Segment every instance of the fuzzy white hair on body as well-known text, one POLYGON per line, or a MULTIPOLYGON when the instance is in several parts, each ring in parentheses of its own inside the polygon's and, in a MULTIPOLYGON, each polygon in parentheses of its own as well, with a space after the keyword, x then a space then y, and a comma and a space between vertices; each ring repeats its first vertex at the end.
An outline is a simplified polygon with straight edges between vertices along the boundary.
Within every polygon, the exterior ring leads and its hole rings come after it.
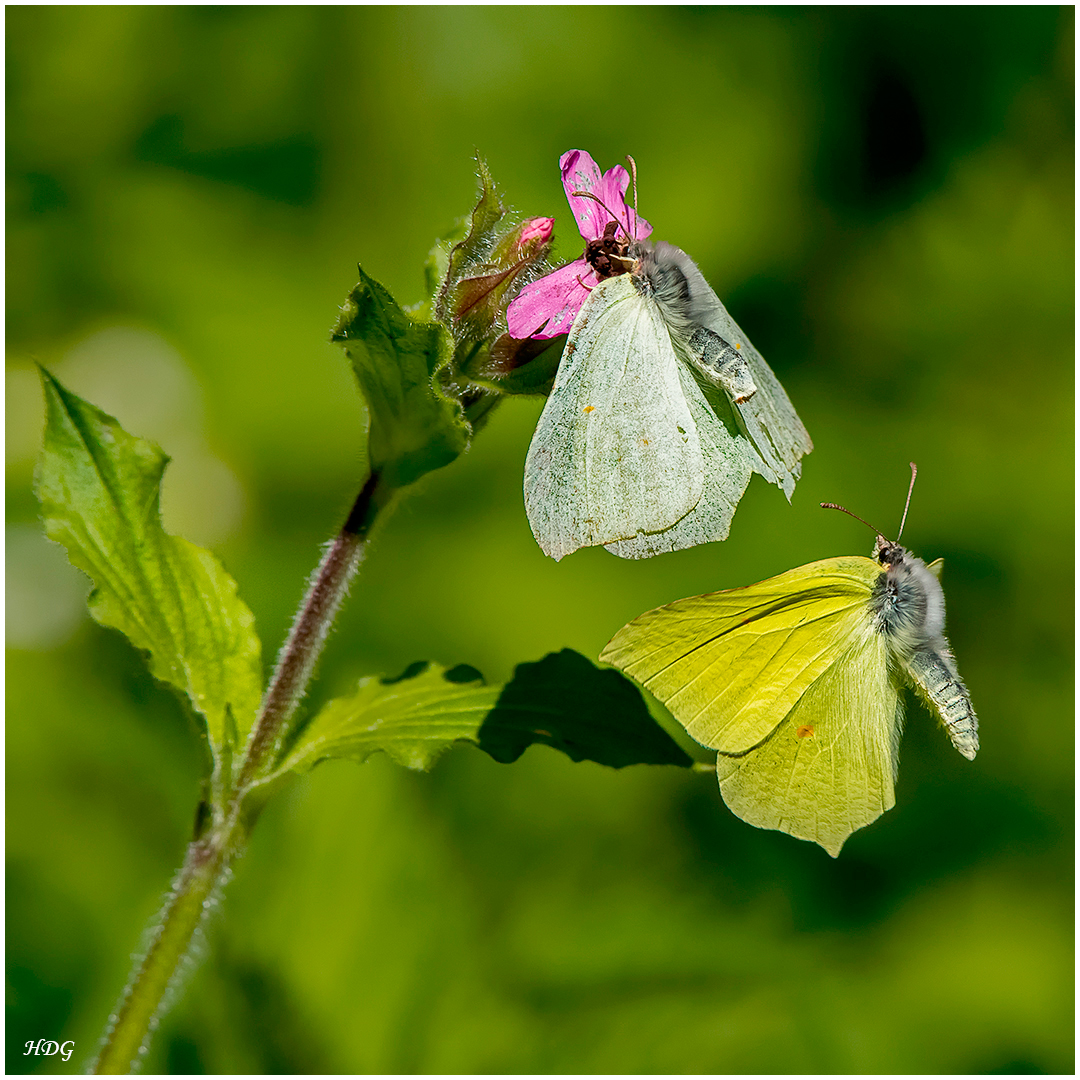
MULTIPOLYGON (((917 471, 912 461, 910 483, 897 541, 887 540, 878 529, 872 557, 883 568, 872 590, 870 601, 873 628, 885 641, 891 658, 908 678, 916 691, 941 720, 955 748, 969 760, 974 759, 979 748, 978 723, 969 692, 960 676, 949 644, 944 635, 945 617, 944 593, 934 569, 900 545, 917 471)), ((840 510, 873 529, 870 524, 844 507, 831 503, 821 503, 823 507, 840 510)))
POLYGON ((908 659, 918 647, 944 643, 945 603, 942 587, 924 561, 898 545, 890 545, 878 555, 879 561, 888 561, 887 571, 880 578, 872 601, 877 627, 886 637, 892 650, 903 659, 908 659))

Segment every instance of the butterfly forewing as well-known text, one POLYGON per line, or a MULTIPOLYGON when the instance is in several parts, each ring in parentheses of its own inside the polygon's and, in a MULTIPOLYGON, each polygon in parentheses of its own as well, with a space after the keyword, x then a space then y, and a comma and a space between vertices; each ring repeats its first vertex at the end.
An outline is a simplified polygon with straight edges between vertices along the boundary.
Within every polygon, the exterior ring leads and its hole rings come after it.
POLYGON ((575 319, 557 376, 529 449, 525 472, 525 503, 530 523, 540 547, 556 560, 583 546, 612 543, 636 537, 639 532, 660 532, 686 516, 700 500, 703 489, 703 459, 697 429, 685 399, 675 350, 656 305, 639 294, 629 275, 619 275, 597 286, 575 319))
POLYGON ((679 601, 640 616, 617 633, 600 657, 627 673, 661 700, 692 736, 702 744, 727 753, 743 753, 767 739, 809 686, 858 640, 871 632, 870 591, 881 569, 873 561, 857 556, 816 562, 752 586, 679 601))
POLYGON ((870 823, 894 805, 894 785, 902 717, 899 695, 889 675, 886 643, 879 633, 861 633, 813 682, 762 745, 743 756, 719 754, 717 764, 721 793, 727 805, 737 816, 757 827, 782 831, 820 844, 834 857, 852 832, 870 823))

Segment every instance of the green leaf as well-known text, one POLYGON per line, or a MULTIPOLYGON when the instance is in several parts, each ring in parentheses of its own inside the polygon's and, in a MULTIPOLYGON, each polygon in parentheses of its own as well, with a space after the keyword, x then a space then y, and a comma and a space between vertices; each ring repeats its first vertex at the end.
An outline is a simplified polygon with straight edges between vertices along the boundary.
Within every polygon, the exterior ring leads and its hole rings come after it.
POLYGON ((485 686, 479 672, 465 665, 449 670, 434 664, 416 663, 397 679, 364 678, 354 694, 329 702, 302 732, 282 763, 281 770, 305 771, 326 758, 346 758, 363 762, 376 751, 384 751, 396 762, 409 768, 429 769, 439 755, 456 742, 472 743, 501 763, 514 762, 531 744, 542 743, 564 752, 574 761, 589 760, 617 768, 633 764, 670 764, 690 767, 691 759, 651 717, 637 688, 617 671, 598 668, 573 650, 562 650, 538 662, 518 665, 513 679, 505 685, 485 686))
POLYGON ((426 473, 450 463, 468 447, 471 431, 458 401, 447 396, 438 386, 437 373, 449 360, 453 350, 445 329, 438 323, 415 319, 399 306, 388 291, 360 269, 360 280, 345 303, 332 339, 345 346, 369 410, 369 463, 386 486, 397 489, 412 483, 426 473))
POLYGON ((205 721, 210 743, 218 760, 251 728, 261 696, 261 652, 252 613, 237 595, 237 585, 211 553, 163 530, 159 510, 160 482, 169 457, 151 443, 127 434, 116 420, 64 388, 51 374, 42 369, 47 408, 44 448, 34 480, 48 537, 66 546, 70 561, 95 582, 88 599, 89 612, 98 623, 122 631, 136 647, 148 652, 151 674, 182 692, 205 721))
POLYGON ((486 255, 494 237, 496 228, 505 216, 507 211, 486 163, 483 159, 477 156, 477 171, 480 190, 471 216, 467 235, 453 246, 449 253, 446 280, 456 279, 469 264, 486 255))
POLYGON ((399 679, 364 678, 353 694, 328 702, 308 724, 288 754, 281 770, 305 771, 325 758, 346 758, 362 762, 379 750, 387 753, 396 763, 414 769, 429 769, 439 755, 457 740, 472 740, 497 700, 501 687, 485 685, 475 669, 456 669, 449 671, 438 665, 422 663, 412 665, 399 679))
POLYGON ((652 718, 637 687, 613 668, 599 668, 575 650, 564 649, 537 662, 518 665, 512 680, 504 686, 495 707, 478 732, 477 745, 499 762, 513 762, 534 742, 544 743, 567 754, 574 761, 589 760, 617 768, 635 764, 667 764, 689 767, 693 761, 652 718))
POLYGON ((451 251, 467 234, 468 218, 462 218, 448 233, 438 239, 430 250, 424 266, 424 276, 426 291, 430 299, 423 306, 429 315, 445 283, 449 272, 451 251))
POLYGON ((566 337, 560 336, 552 340, 515 339, 505 332, 487 349, 478 352, 464 368, 465 375, 480 385, 491 387, 506 395, 548 395, 552 388, 563 353, 566 337))
POLYGON ((462 218, 445 234, 437 240, 429 254, 424 267, 425 283, 431 301, 424 306, 446 324, 451 321, 446 309, 446 294, 451 285, 471 263, 484 256, 491 247, 497 227, 507 212, 486 163, 478 155, 476 159, 479 185, 477 201, 470 215, 462 218))

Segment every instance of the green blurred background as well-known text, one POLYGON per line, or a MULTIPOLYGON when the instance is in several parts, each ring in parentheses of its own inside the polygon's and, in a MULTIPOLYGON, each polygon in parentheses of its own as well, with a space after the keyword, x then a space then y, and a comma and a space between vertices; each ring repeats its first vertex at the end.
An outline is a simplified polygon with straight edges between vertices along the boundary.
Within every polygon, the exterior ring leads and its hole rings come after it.
POLYGON ((611 771, 536 747, 511 767, 459 748, 425 776, 376 760, 320 766, 266 810, 179 1003, 161 1025, 148 1072, 1072 1072, 1073 12, 1067 8, 286 8, 32 7, 8 8, 7 708, 9 1071, 74 1071, 88 1059, 192 828, 200 762, 184 713, 120 636, 92 625, 81 607, 87 584, 39 534, 30 482, 42 418, 33 360, 174 456, 163 492, 167 527, 218 550, 254 610, 270 661, 325 538, 337 529, 363 476, 362 410, 343 356, 326 338, 360 262, 404 303, 421 299, 421 266, 431 241, 471 206, 475 147, 522 214, 555 214, 561 258, 580 253, 559 181, 558 155, 580 146, 607 169, 631 152, 638 162, 641 207, 660 237, 686 247, 782 379, 817 444, 792 503, 755 478, 725 542, 635 564, 589 549, 555 565, 536 549, 523 512, 520 475, 540 400, 508 401, 464 458, 426 480, 393 516, 373 549, 321 667, 313 704, 421 658, 476 665, 492 680, 565 645, 594 657, 623 622, 662 601, 755 581, 817 558, 870 551, 871 534, 817 502, 839 500, 888 531, 899 521, 911 458, 921 467, 904 542, 926 558, 945 557, 951 640, 982 720, 982 753, 969 765, 912 701, 894 811, 853 837, 835 862, 815 846, 744 825, 722 806, 714 779, 669 767, 611 771), (72 1061, 19 1056, 27 1039, 75 1039, 72 1061))

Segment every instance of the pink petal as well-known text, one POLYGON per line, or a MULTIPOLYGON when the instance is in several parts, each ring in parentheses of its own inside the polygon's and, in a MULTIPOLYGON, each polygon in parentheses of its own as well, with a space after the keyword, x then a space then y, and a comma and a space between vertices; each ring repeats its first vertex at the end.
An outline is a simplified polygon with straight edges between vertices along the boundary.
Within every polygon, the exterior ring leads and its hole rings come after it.
MULTIPOLYGON (((598 187, 594 192, 617 217, 620 224, 633 239, 640 240, 647 238, 652 233, 652 227, 648 221, 638 216, 634 207, 626 205, 625 196, 630 183, 630 178, 626 169, 618 165, 604 174, 598 187)), ((605 214, 604 225, 610 219, 610 215, 605 214)))
POLYGON ((604 226, 610 218, 599 205, 590 199, 572 196, 576 190, 592 192, 599 188, 603 179, 599 168, 588 153, 578 150, 570 150, 560 157, 560 166, 565 193, 581 234, 587 240, 597 239, 602 235, 604 226))
POLYGON ((510 304, 507 311, 508 327, 511 336, 520 339, 527 338, 548 339, 568 332, 577 314, 592 288, 598 284, 598 279, 583 259, 578 259, 525 287, 510 304))
POLYGON ((587 240, 600 238, 609 220, 618 220, 629 235, 636 239, 644 239, 652 233, 652 226, 625 205, 625 196, 630 180, 628 172, 621 166, 615 166, 604 175, 588 153, 573 149, 561 156, 560 165, 565 193, 582 236, 587 240), (604 208, 592 199, 571 195, 575 191, 588 191, 602 201, 604 208))

